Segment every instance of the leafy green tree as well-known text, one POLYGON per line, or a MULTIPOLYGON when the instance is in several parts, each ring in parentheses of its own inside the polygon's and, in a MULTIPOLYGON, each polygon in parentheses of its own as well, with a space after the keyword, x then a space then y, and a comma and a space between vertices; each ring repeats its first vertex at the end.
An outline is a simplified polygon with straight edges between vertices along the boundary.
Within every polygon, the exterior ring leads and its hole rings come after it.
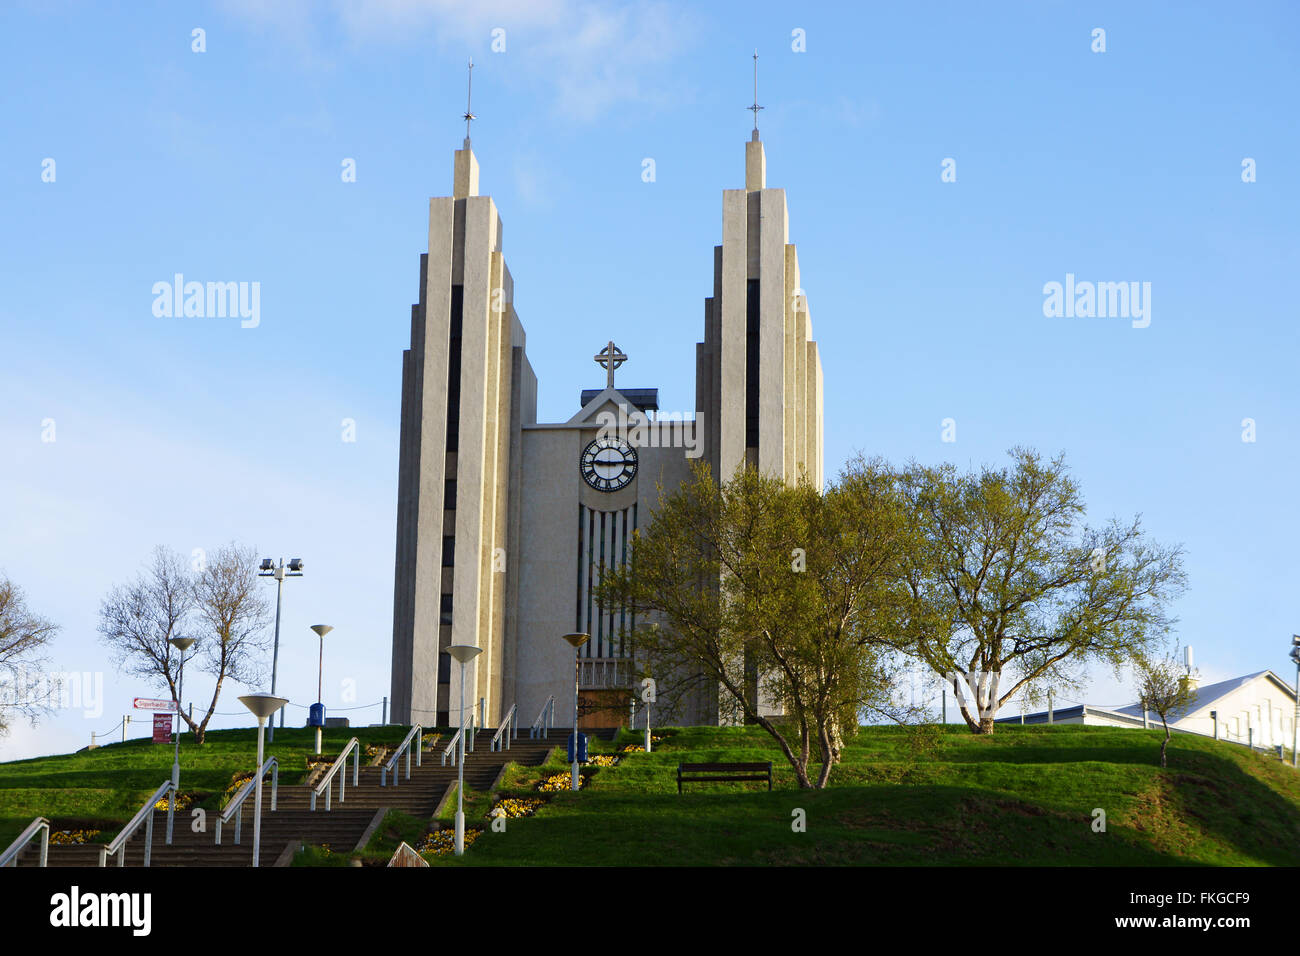
POLYGON ((1178 662, 1175 648, 1174 654, 1154 661, 1141 656, 1134 662, 1138 679, 1139 704, 1145 711, 1157 713, 1166 732, 1160 748, 1160 767, 1167 768, 1167 746, 1171 736, 1168 720, 1185 711, 1195 697, 1193 686, 1178 662))
POLYGON ((670 495, 663 490, 648 527, 634 535, 629 566, 609 569, 596 594, 603 607, 628 608, 642 623, 631 636, 640 665, 658 677, 661 697, 672 688, 716 694, 723 717, 759 725, 776 740, 802 788, 825 787, 847 734, 854 732, 863 709, 887 710, 892 686, 890 625, 907 598, 900 572, 906 534, 904 500, 894 474, 881 462, 864 462, 823 494, 805 482, 794 486, 745 468, 720 485, 704 464, 696 465, 692 479, 670 495), (809 766, 815 749, 820 768, 814 775, 809 766))
POLYGON ((1181 546, 1165 547, 1149 541, 1137 516, 1126 524, 1113 520, 1099 530, 1084 524, 1085 508, 1080 489, 1060 457, 1047 461, 1031 449, 1013 449, 1011 467, 962 473, 952 466, 929 467, 913 464, 904 473, 909 523, 916 533, 907 573, 912 605, 908 616, 909 650, 952 685, 964 720, 974 733, 992 734, 997 710, 1027 685, 1077 688, 1084 666, 1102 662, 1117 670, 1162 642, 1172 622, 1166 614, 1167 604, 1185 588, 1181 546))

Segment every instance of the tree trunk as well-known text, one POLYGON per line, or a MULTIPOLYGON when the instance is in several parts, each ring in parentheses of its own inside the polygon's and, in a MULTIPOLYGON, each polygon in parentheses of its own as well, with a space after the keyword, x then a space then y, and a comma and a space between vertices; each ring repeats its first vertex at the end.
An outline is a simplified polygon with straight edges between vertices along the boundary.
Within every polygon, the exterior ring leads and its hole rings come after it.
POLYGON ((819 728, 819 741, 822 753, 821 770, 817 784, 817 789, 823 789, 827 786, 831 772, 835 762, 835 757, 831 734, 823 723, 819 728))
POLYGON ((1160 764, 1162 768, 1167 768, 1166 752, 1168 743, 1170 739, 1171 733, 1168 726, 1162 716, 1162 723, 1164 724, 1166 735, 1161 745, 1160 760, 1160 764))
POLYGON ((978 734, 983 735, 992 735, 994 732, 994 720, 992 716, 986 716, 980 718, 978 734))

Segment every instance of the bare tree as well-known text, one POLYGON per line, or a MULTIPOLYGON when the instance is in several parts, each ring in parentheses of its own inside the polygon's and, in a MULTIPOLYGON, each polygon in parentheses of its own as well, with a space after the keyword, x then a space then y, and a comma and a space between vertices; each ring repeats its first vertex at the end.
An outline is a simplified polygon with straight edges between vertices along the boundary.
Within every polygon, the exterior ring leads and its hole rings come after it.
POLYGON ((213 696, 207 712, 196 732, 196 740, 201 742, 208 723, 216 707, 224 681, 227 677, 253 687, 262 681, 265 672, 257 654, 265 649, 264 631, 272 620, 269 599, 258 585, 256 552, 251 549, 242 549, 233 544, 218 550, 198 573, 193 588, 203 669, 215 677, 213 696))
POLYGON ((1185 710, 1194 698, 1192 684, 1176 661, 1176 649, 1174 655, 1155 661, 1142 657, 1135 662, 1139 685, 1139 703, 1145 711, 1154 712, 1160 717, 1165 731, 1165 736, 1161 743, 1160 766, 1164 769, 1167 765, 1167 746, 1171 736, 1168 719, 1185 710))
POLYGON ((257 654, 264 646, 260 636, 270 619, 269 600, 257 590, 255 552, 232 545, 220 549, 197 569, 191 570, 180 555, 163 547, 156 548, 151 566, 132 583, 114 588, 101 606, 99 630, 118 667, 165 689, 181 710, 177 690, 181 657, 169 641, 182 636, 198 638, 196 659, 202 669, 216 678, 211 702, 200 721, 182 712, 182 716, 201 744, 227 677, 251 685, 261 678, 257 654))
MULTIPOLYGON (((152 685, 165 687, 172 700, 177 702, 177 682, 180 660, 175 648, 169 642, 173 637, 190 636, 184 629, 194 607, 193 580, 181 556, 161 546, 154 550, 151 564, 134 582, 114 588, 101 604, 99 630, 102 640, 110 649, 114 666, 125 673, 145 679, 152 685)), ((193 730, 195 724, 182 714, 193 730)))
POLYGON ((0 574, 0 736, 8 731, 8 717, 12 714, 23 715, 33 722, 51 709, 47 697, 29 695, 28 690, 33 682, 23 679, 28 671, 45 663, 44 650, 58 632, 59 626, 29 611, 22 589, 0 574))

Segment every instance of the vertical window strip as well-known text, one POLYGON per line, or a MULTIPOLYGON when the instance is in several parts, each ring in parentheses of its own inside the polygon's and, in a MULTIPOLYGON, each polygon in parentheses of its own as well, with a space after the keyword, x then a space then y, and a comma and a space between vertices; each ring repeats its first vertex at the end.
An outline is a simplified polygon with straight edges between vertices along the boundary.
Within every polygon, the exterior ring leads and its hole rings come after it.
MULTIPOLYGON (((595 526, 595 511, 589 510, 588 515, 587 540, 587 584, 586 607, 586 620, 588 624, 586 631, 590 635, 590 623, 592 615, 592 593, 593 557, 595 526)), ((585 648, 585 655, 590 657, 590 639, 585 648)))
POLYGON ((577 575, 575 594, 575 631, 583 631, 582 611, 583 549, 583 523, 586 507, 579 502, 577 533, 577 559, 576 563, 577 575))
MULTIPOLYGON (((628 561, 628 529, 627 525, 629 513, 629 509, 625 508, 622 513, 622 539, 620 559, 620 572, 626 572, 628 561)), ((625 657, 626 639, 626 604, 620 604, 619 611, 619 643, 616 656, 625 657)))
MULTIPOLYGON (((606 520, 606 512, 601 511, 600 516, 600 541, 599 564, 600 571, 603 572, 606 561, 606 541, 607 537, 606 520)), ((597 631, 595 643, 595 657, 603 657, 603 633, 604 617, 597 608, 597 631)))

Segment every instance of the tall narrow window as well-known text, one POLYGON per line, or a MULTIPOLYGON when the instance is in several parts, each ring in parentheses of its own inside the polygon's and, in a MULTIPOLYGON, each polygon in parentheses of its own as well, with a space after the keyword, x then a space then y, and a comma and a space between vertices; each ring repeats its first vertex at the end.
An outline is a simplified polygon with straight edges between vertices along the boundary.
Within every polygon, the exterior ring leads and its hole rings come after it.
POLYGON ((759 411, 760 305, 760 284, 758 279, 749 279, 747 284, 746 311, 746 447, 757 449, 759 445, 759 411))
POLYGON ((463 321, 463 285, 453 285, 451 291, 450 329, 449 333, 446 452, 458 452, 458 441, 460 398, 461 352, 463 321))

